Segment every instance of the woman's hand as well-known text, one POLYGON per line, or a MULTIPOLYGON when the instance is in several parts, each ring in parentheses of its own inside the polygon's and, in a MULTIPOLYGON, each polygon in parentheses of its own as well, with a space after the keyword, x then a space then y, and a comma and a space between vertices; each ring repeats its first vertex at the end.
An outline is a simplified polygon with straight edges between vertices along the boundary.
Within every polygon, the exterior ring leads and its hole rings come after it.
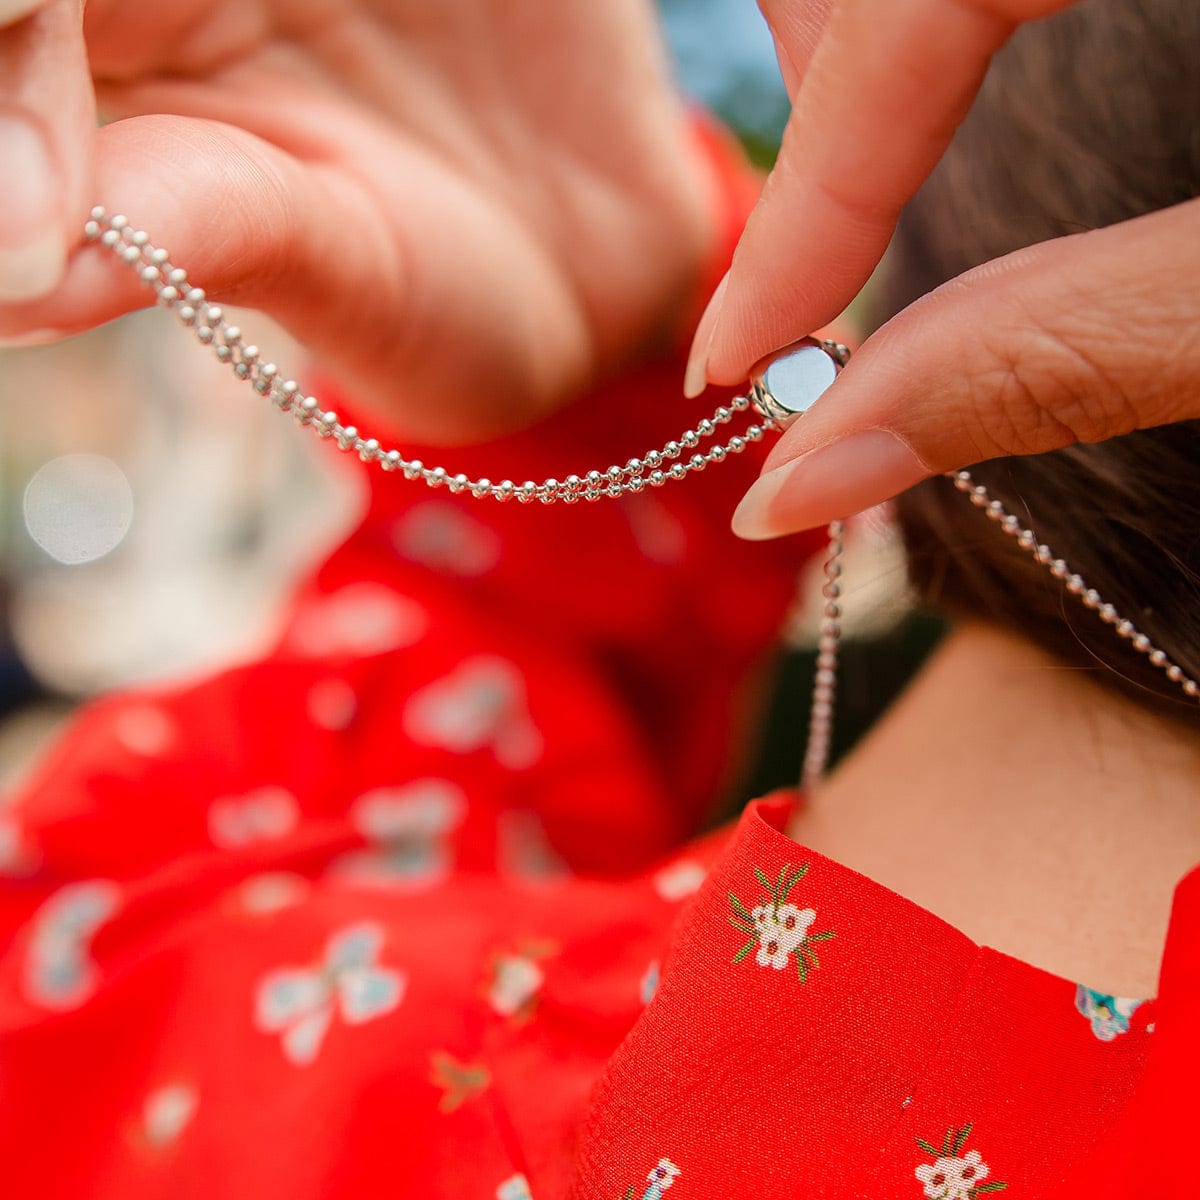
POLYGON ((654 20, 645 0, 315 0, 176 0, 150 5, 121 0, 0 1, 0 340, 46 340, 89 327, 149 301, 149 295, 96 248, 79 248, 80 231, 92 203, 122 212, 151 233, 214 299, 261 308, 312 349, 356 397, 390 412, 410 433, 442 439, 472 438, 530 419, 631 360, 661 337, 709 251, 711 198, 663 65, 654 20), (95 129, 95 100, 114 122, 95 129))
MULTIPOLYGON (((996 456, 1047 451, 1078 440, 1093 441, 1200 413, 1200 204, 1192 203, 1115 227, 1030 248, 959 278, 905 311, 867 341, 829 393, 779 441, 734 521, 745 536, 764 537, 822 524, 882 501, 929 475, 996 456)), ((794 107, 779 160, 735 255, 732 272, 699 326, 688 387, 741 380, 758 360, 835 318, 865 282, 884 251, 902 207, 932 169, 971 105, 991 57, 1020 23, 1067 6, 1061 0, 760 0, 775 35, 794 107)))

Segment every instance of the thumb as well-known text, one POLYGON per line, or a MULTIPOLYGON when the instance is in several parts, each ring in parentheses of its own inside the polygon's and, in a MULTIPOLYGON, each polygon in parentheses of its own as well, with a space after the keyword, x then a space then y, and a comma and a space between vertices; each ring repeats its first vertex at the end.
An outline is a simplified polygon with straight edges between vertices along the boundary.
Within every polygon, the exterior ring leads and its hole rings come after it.
POLYGON ((780 439, 734 516, 734 530, 745 538, 769 538, 821 525, 880 503, 935 473, 958 469, 986 459, 1046 452, 1078 442, 1093 442, 1200 414, 1200 199, 1114 226, 1033 246, 959 276, 903 311, 869 339, 833 386, 780 439))

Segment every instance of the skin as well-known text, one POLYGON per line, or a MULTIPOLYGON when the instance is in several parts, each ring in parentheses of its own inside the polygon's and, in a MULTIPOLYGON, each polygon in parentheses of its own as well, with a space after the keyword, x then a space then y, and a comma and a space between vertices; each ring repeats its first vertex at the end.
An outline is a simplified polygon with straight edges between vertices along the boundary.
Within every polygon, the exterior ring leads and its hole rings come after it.
POLYGON ((0 0, 0 116, 18 136, 34 130, 47 159, 43 172, 16 163, 0 119, 0 194, 6 197, 0 247, 0 338, 45 340, 89 327, 147 302, 147 295, 94 247, 80 248, 80 231, 92 203, 123 212, 165 245, 214 299, 262 309, 292 331, 358 399, 386 411, 410 435, 460 442, 525 423, 661 347, 711 250, 709 180, 684 131, 684 113, 667 77, 651 11, 645 0, 567 0, 549 7, 534 0, 392 0, 178 0, 149 6, 128 0, 0 0), (57 260, 40 273, 4 271, 4 252, 50 239, 57 260), (95 129, 95 102, 114 123, 95 129))
POLYGON ((966 624, 947 638, 913 683, 795 817, 789 831, 797 840, 889 887, 938 915, 976 940, 1073 981, 1116 995, 1143 998, 1154 996, 1176 882, 1200 860, 1200 817, 1195 781, 1200 775, 1200 733, 1160 719, 1100 687, 1089 672, 1064 667, 1031 644, 983 624, 966 624))

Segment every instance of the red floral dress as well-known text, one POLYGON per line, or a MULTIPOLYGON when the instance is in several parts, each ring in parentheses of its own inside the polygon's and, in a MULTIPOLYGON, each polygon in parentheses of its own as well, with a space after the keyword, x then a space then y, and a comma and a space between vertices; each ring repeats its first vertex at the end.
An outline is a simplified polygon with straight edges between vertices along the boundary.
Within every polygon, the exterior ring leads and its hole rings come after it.
MULTIPOLYGON (((971 1200, 1002 1191, 1016 1197, 1191 1195, 1193 1174, 1175 1142, 1189 1122, 1177 1081, 1193 1077, 1197 883, 1184 884, 1160 1002, 1104 996, 976 945, 932 915, 786 837, 787 799, 754 804, 734 827, 694 840, 732 767, 732 737, 812 539, 750 546, 728 534, 728 512, 758 467, 751 453, 677 486, 575 509, 491 505, 375 475, 363 524, 299 592, 270 655, 194 685, 111 697, 88 708, 0 817, 0 1193, 62 1200, 335 1200, 383 1196, 531 1200, 724 1200, 765 1196, 971 1200)), ((522 479, 625 458, 693 422, 696 404, 679 401, 679 361, 649 366, 524 436, 460 455, 464 469, 522 479)))

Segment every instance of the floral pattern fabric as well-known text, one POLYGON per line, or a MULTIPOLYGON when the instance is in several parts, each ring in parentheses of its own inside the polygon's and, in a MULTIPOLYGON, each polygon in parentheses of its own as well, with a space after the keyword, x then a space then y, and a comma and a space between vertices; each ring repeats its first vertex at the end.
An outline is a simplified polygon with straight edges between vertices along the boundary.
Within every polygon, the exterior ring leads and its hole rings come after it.
MULTIPOLYGON (((728 513, 762 462, 753 451, 681 486, 629 501, 564 510, 481 505, 471 497, 419 493, 386 476, 372 477, 364 522, 300 590, 272 652, 203 682, 95 703, 0 814, 0 1150, 6 1195, 88 1200, 346 1200, 390 1194, 511 1200, 742 1200, 779 1195, 975 1200, 999 1190, 1022 1200, 1121 1200, 1170 1190, 1112 1192, 1112 1181, 1153 1171, 1145 1146, 1184 1143, 1171 1111, 1139 1107, 1139 1088, 1178 1060, 1180 1017, 1200 984, 1169 956, 1163 1000, 1136 1005, 1100 996, 978 946, 925 911, 786 837, 792 796, 753 804, 733 827, 695 838, 733 753, 736 704, 792 599, 796 566, 816 540, 747 545, 728 534, 728 513), (1094 1169, 1085 1193, 1070 1181, 1094 1169)), ((648 365, 526 436, 461 454, 464 470, 537 478, 560 472, 565 454, 616 462, 694 422, 694 404, 677 398, 682 358, 648 365)), ((710 148, 731 211, 744 213, 751 189, 714 144, 710 148)))

